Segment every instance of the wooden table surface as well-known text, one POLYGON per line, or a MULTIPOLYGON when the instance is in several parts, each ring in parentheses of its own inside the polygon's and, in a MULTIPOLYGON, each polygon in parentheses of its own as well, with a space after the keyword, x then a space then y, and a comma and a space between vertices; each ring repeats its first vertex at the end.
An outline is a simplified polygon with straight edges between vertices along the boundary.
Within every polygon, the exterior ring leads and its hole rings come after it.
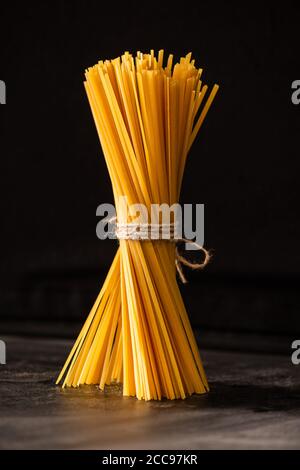
POLYGON ((4 339, 7 345, 7 365, 0 365, 0 449, 295 449, 300 448, 300 366, 293 366, 289 355, 277 355, 205 350, 202 354, 212 391, 207 396, 194 396, 184 401, 143 402, 132 398, 124 398, 118 389, 103 393, 93 386, 64 390, 54 385, 54 381, 71 345, 70 341, 59 339, 35 339, 10 336, 4 339))

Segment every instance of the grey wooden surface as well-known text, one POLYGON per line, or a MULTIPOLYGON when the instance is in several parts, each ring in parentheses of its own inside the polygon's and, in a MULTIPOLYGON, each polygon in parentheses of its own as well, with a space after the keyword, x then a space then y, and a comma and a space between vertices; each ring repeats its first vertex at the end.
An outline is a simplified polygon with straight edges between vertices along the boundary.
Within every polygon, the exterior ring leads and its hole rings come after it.
POLYGON ((6 337, 8 364, 0 366, 0 449, 281 449, 300 449, 300 366, 292 366, 289 354, 284 355, 254 354, 208 350, 202 353, 212 391, 206 396, 194 396, 184 401, 141 402, 133 398, 124 398, 117 388, 104 393, 93 386, 64 390, 54 385, 55 378, 71 345, 70 341, 13 337, 6 337))

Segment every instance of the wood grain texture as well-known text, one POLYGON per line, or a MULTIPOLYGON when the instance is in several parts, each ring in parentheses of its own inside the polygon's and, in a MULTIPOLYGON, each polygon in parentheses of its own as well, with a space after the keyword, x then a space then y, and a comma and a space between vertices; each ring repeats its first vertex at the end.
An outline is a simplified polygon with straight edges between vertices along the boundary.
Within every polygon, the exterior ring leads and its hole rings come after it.
POLYGON ((53 384, 67 350, 71 347, 69 341, 59 340, 6 337, 8 363, 0 368, 0 449, 7 449, 281 449, 300 449, 300 366, 292 366, 289 355, 253 354, 207 350, 202 354, 212 391, 208 396, 194 396, 184 401, 140 402, 133 398, 124 398, 117 387, 104 393, 93 387, 84 386, 79 389, 63 390, 53 384))

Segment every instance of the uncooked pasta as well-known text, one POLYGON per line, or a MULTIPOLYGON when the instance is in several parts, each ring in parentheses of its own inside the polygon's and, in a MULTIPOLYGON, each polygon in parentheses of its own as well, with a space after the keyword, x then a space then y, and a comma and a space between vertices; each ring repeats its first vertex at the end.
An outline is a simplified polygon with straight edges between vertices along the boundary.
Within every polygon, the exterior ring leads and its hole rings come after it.
MULTIPOLYGON (((159 239, 140 240, 120 237, 118 250, 102 288, 58 378, 66 386, 76 387, 85 384, 96 384, 102 389, 113 383, 122 384, 124 395, 147 400, 159 400, 163 397, 170 399, 184 398, 194 393, 205 393, 209 389, 196 342, 177 282, 176 273, 176 244, 169 240, 159 239)), ((218 90, 215 84, 209 94, 207 85, 201 82, 202 69, 197 69, 190 53, 173 66, 173 55, 169 56, 164 66, 164 54, 161 49, 156 57, 153 50, 148 54, 137 53, 136 58, 126 51, 119 59, 101 61, 86 71, 84 84, 111 179, 116 209, 117 223, 128 225, 128 215, 119 202, 125 195, 129 204, 143 204, 149 211, 152 204, 171 204, 178 203, 187 156, 218 90)))

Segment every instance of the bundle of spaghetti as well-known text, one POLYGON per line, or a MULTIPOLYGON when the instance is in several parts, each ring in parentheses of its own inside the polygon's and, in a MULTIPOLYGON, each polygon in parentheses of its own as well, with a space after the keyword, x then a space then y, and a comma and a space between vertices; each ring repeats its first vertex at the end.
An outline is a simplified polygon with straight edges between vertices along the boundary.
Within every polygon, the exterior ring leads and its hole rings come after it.
MULTIPOLYGON (((206 393, 209 388, 189 319, 177 284, 175 264, 175 244, 165 240, 122 240, 103 286, 58 378, 57 383, 63 380, 63 385, 76 387, 83 384, 98 384, 101 390, 113 383, 122 383, 124 396, 135 396, 139 399, 152 400, 184 398, 194 393, 206 393)), ((127 215, 119 201, 121 196, 126 196, 128 204, 144 204, 149 211, 151 204, 173 204, 178 202, 187 155, 200 129, 219 87, 215 84, 205 100, 209 88, 201 82, 202 69, 197 69, 189 53, 173 66, 173 55, 169 56, 165 67, 162 49, 156 57, 153 51, 148 54, 137 53, 135 58, 127 52, 120 58, 100 62, 86 71, 85 87, 112 183, 118 223, 128 224, 127 215)))

